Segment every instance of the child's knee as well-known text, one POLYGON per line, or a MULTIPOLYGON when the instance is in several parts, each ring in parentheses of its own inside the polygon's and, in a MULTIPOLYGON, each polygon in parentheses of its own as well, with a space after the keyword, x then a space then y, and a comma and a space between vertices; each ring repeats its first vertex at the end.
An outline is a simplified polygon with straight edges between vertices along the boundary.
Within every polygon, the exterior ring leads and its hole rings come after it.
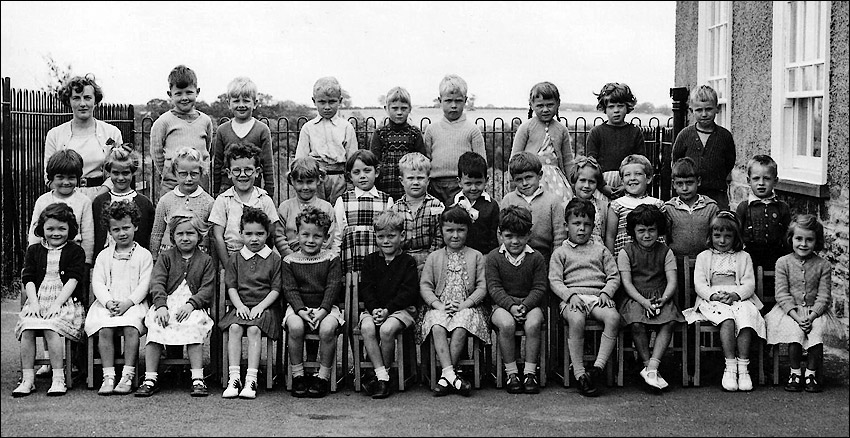
POLYGON ((642 335, 646 334, 646 326, 644 323, 636 322, 629 325, 630 328, 632 333, 636 335, 642 335))
POLYGON ((292 316, 287 319, 286 323, 286 327, 288 335, 293 338, 303 338, 305 330, 304 322, 301 318, 296 316, 292 316))
POLYGON ((381 340, 385 342, 393 340, 400 329, 399 324, 394 324, 392 321, 388 320, 381 325, 380 330, 380 336, 381 340))
POLYGON ((230 336, 241 337, 243 332, 243 329, 241 325, 237 324, 232 324, 228 329, 228 330, 230 336))
POLYGON ((360 322, 360 329, 362 336, 367 337, 376 337, 376 326, 371 318, 366 318, 360 322))
POLYGON ((493 315, 492 321, 493 325, 498 328, 500 332, 512 333, 516 331, 516 326, 514 318, 511 316, 505 319, 504 315, 499 315, 498 313, 493 315))
POLYGON ((258 339, 262 336, 262 332, 260 328, 256 326, 249 326, 247 329, 247 336, 251 339, 258 339))

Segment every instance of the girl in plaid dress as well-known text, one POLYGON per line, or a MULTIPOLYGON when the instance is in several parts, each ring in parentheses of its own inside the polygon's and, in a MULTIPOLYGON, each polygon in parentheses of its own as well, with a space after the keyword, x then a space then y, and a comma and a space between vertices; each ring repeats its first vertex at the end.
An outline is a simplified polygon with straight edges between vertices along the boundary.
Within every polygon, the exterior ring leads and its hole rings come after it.
POLYGON ((339 242, 335 246, 340 248, 343 272, 361 272, 365 255, 377 250, 373 227, 373 217, 379 213, 390 208, 394 203, 391 196, 375 188, 375 181, 379 173, 379 163, 376 156, 368 150, 358 150, 346 161, 346 172, 356 188, 347 191, 337 199, 334 207, 338 228, 341 232, 338 236, 339 242))
MULTIPOLYGON (((605 235, 605 245, 616 259, 620 250, 628 243, 632 241, 626 230, 626 216, 639 205, 648 204, 662 208, 664 202, 647 194, 647 189, 653 178, 653 168, 650 162, 645 156, 634 154, 628 156, 622 161, 619 172, 624 186, 625 195, 610 202, 605 235)), ((659 242, 665 243, 663 237, 659 237, 659 242)))

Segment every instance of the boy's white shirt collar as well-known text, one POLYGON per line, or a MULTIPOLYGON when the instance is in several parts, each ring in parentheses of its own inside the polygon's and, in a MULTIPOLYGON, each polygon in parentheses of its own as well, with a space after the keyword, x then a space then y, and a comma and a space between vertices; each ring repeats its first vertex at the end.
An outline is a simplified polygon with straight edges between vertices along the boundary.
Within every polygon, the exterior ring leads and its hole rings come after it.
POLYGON ((499 252, 504 254, 509 263, 515 266, 520 266, 520 265, 528 253, 529 254, 534 253, 534 249, 526 244, 522 252, 518 256, 514 257, 507 249, 504 243, 502 243, 499 248, 499 252))
POLYGON ((338 111, 334 116, 329 119, 326 119, 320 115, 317 116, 313 121, 314 124, 318 124, 322 122, 322 120, 327 120, 335 126, 339 119, 343 119, 342 118, 338 111))
POLYGON ((179 186, 174 188, 173 191, 177 196, 183 197, 188 196, 193 198, 199 196, 204 192, 203 188, 199 185, 194 192, 188 195, 187 195, 180 191, 179 186))
POLYGON ((755 195, 751 192, 748 196, 748 204, 749 204, 755 201, 762 202, 766 204, 777 201, 777 196, 775 192, 772 193, 770 197, 764 198, 760 198, 755 195))
MULTIPOLYGON (((259 187, 252 186, 252 192, 249 200, 252 200, 258 198, 263 195, 265 195, 268 193, 263 189, 259 187)), ((233 197, 238 199, 238 195, 236 192, 235 186, 232 186, 222 193, 220 196, 224 196, 233 197)))
POLYGON ((530 195, 531 196, 526 196, 521 193, 517 187, 516 192, 516 193, 530 204, 533 199, 538 196, 542 194, 543 194, 543 190, 542 186, 538 186, 538 187, 535 192, 530 195))
POLYGON ((255 254, 260 256, 261 258, 265 259, 271 254, 272 250, 265 244, 260 251, 255 253, 251 251, 245 245, 240 249, 240 253, 244 260, 250 260, 255 254))
MULTIPOLYGON (((463 192, 460 192, 455 195, 453 204, 452 205, 456 204, 462 199, 467 199, 463 192)), ((482 193, 480 197, 482 197, 487 201, 492 203, 491 198, 489 194, 485 191, 482 191, 482 193)))
POLYGON ((367 194, 374 198, 378 198, 380 196, 378 191, 376 187, 374 185, 369 191, 365 191, 357 187, 354 188, 355 198, 359 198, 367 194))

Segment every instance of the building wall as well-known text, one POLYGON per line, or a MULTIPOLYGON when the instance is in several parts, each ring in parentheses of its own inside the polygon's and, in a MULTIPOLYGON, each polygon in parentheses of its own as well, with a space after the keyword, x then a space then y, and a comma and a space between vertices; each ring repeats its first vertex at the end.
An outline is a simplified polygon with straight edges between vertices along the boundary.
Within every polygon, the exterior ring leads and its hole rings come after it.
MULTIPOLYGON (((829 344, 848 348, 848 261, 848 248, 850 244, 850 192, 847 187, 850 180, 848 153, 850 134, 848 127, 850 100, 848 62, 848 2, 832 2, 830 30, 830 72, 828 144, 829 152, 828 176, 829 198, 823 199, 786 192, 778 192, 779 196, 791 205, 792 211, 817 214, 824 225, 827 245, 821 255, 833 262, 833 309, 843 324, 844 339, 830 339, 829 344)), ((771 2, 737 1, 732 3, 731 128, 736 145, 737 155, 730 188, 730 202, 732 209, 750 194, 746 176, 746 163, 754 154, 770 154, 771 128, 772 38, 773 6, 771 2)), ((697 85, 697 47, 698 3, 679 1, 677 5, 675 85, 691 88, 697 85)))

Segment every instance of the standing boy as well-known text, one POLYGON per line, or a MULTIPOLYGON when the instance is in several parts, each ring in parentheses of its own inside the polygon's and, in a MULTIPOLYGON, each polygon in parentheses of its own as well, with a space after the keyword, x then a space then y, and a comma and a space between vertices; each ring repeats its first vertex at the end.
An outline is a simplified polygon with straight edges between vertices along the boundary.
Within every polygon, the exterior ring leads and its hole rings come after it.
POLYGON ((403 156, 398 162, 401 184, 404 189, 404 195, 389 209, 398 213, 403 217, 404 223, 405 238, 403 244, 404 251, 414 258, 420 272, 430 253, 443 246, 442 236, 439 225, 439 218, 445 207, 440 201, 426 192, 428 186, 431 167, 430 160, 422 154, 417 152, 412 152, 403 156))
POLYGON ((716 201, 720 210, 729 210, 728 185, 728 178, 736 160, 736 153, 734 141, 731 133, 726 129, 716 124, 714 120, 718 110, 718 99, 716 91, 705 84, 692 90, 689 97, 689 110, 695 119, 694 124, 683 129, 677 136, 673 146, 672 157, 673 163, 685 156, 690 157, 695 161, 701 181, 699 193, 708 196, 716 201))
POLYGON ((460 189, 455 173, 459 157, 465 152, 470 151, 475 152, 485 158, 486 154, 483 136, 480 131, 473 123, 468 121, 464 113, 468 90, 466 82, 459 76, 451 74, 444 77, 440 83, 439 90, 439 100, 443 115, 440 120, 428 125, 423 135, 425 144, 425 155, 431 159, 432 171, 429 188, 429 192, 446 205, 450 205, 460 189))
POLYGON ((461 205, 470 215, 473 223, 468 229, 467 245, 477 250, 485 255, 498 246, 497 232, 499 221, 499 205, 492 201, 490 195, 484 190, 487 183, 487 166, 484 157, 474 152, 466 152, 458 159, 458 180, 462 191, 454 196, 453 204, 461 205))
POLYGON ((209 194, 210 190, 209 178, 203 176, 209 173, 210 149, 213 127, 210 117, 195 108, 195 102, 200 90, 195 72, 184 65, 179 65, 170 72, 168 79, 169 90, 168 95, 174 108, 158 117, 152 125, 150 134, 152 158, 157 172, 161 177, 161 184, 158 191, 157 200, 177 186, 177 178, 173 171, 171 162, 180 148, 188 146, 199 151, 202 156, 204 168, 200 184, 209 194))
POLYGON ((316 159, 326 174, 325 179, 320 182, 317 193, 320 199, 327 200, 331 205, 335 204, 337 198, 346 191, 345 168, 346 161, 359 147, 357 142, 356 133, 352 125, 337 113, 342 100, 342 88, 335 77, 324 77, 317 80, 313 88, 313 95, 312 99, 319 115, 302 126, 295 154, 295 159, 310 156, 316 159))

